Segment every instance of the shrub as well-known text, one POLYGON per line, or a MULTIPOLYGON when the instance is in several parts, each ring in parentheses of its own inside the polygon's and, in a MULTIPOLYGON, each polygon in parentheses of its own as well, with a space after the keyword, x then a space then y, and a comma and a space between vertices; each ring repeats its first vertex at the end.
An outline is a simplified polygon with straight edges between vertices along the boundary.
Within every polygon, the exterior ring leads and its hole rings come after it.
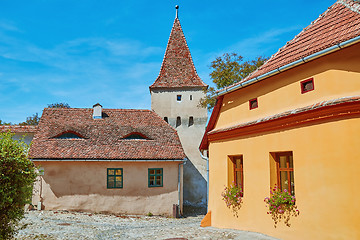
POLYGON ((276 228, 277 223, 278 223, 283 219, 286 226, 290 227, 291 224, 289 222, 291 216, 297 217, 300 213, 298 209, 297 209, 295 196, 292 196, 286 189, 283 191, 276 186, 270 192, 271 196, 270 197, 266 197, 264 200, 269 210, 267 213, 268 215, 269 213, 274 221, 274 227, 276 228))
POLYGON ((28 159, 28 145, 22 141, 13 140, 12 138, 14 134, 9 133, 0 133, 0 239, 11 239, 17 231, 17 225, 19 221, 24 215, 24 207, 26 203, 30 203, 32 195, 33 182, 35 181, 36 176, 34 164, 28 159))
POLYGON ((235 183, 234 185, 230 185, 230 187, 225 187, 224 192, 222 192, 221 196, 224 198, 222 198, 225 202, 227 207, 232 210, 235 216, 238 216, 238 211, 240 210, 242 202, 242 198, 243 194, 241 186, 237 186, 235 183))

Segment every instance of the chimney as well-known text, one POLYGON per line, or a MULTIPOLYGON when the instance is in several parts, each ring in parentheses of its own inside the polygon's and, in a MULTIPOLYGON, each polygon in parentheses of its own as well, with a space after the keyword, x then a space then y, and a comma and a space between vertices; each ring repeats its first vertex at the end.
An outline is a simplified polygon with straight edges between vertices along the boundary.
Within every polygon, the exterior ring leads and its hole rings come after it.
POLYGON ((98 102, 97 104, 93 105, 93 119, 102 119, 102 104, 101 106, 98 102))

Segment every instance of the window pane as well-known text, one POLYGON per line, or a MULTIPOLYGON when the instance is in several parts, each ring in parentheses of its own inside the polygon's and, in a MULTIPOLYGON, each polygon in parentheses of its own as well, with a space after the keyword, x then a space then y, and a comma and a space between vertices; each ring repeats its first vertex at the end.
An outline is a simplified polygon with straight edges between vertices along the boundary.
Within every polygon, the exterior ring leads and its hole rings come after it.
POLYGON ((295 186, 294 181, 294 173, 292 172, 290 172, 291 186, 291 190, 290 188, 291 192, 291 195, 295 195, 294 184, 295 186))
POLYGON ((116 182, 121 182, 122 181, 122 177, 120 176, 116 176, 116 182))
POLYGON ((150 180, 149 182, 150 186, 154 186, 155 185, 155 181, 154 180, 150 180))
POLYGON ((120 188, 121 186, 122 188, 122 182, 120 181, 116 181, 116 187, 120 188))
POLYGON ((236 168, 240 168, 241 166, 241 162, 242 162, 240 158, 236 159, 236 168))
POLYGON ((155 174, 155 170, 153 169, 151 169, 150 172, 150 174, 155 174))
POLYGON ((108 175, 114 175, 114 169, 108 169, 108 175))
POLYGON ((236 185, 240 186, 241 184, 242 186, 241 179, 241 173, 242 172, 238 171, 236 173, 236 185))
POLYGON ((157 169, 156 172, 156 174, 162 174, 162 170, 161 169, 157 169))
POLYGON ((114 182, 115 178, 111 176, 108 176, 108 187, 114 187, 114 182))
POLYGON ((151 176, 149 177, 150 181, 154 181, 155 180, 155 176, 151 176))
POLYGON ((280 174, 280 181, 281 189, 282 191, 286 189, 288 190, 289 188, 288 183, 289 185, 288 181, 288 177, 286 176, 288 176, 286 171, 281 171, 280 174))
POLYGON ((289 167, 292 168, 293 168, 293 156, 291 156, 293 155, 289 156, 289 167))
POLYGON ((121 169, 117 169, 116 171, 116 175, 122 175, 122 170, 121 169))
POLYGON ((280 156, 279 158, 280 168, 287 168, 286 161, 287 163, 287 156, 280 156))

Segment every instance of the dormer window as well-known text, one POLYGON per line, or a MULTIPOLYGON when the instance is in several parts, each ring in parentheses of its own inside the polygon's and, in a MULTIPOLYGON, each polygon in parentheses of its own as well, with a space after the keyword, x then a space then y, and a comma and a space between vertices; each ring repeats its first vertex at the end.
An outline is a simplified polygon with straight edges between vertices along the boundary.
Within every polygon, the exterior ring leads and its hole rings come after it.
POLYGON ((58 135, 53 138, 60 139, 81 139, 85 138, 83 137, 79 134, 75 132, 69 131, 70 132, 65 132, 58 135))
POLYGON ((131 133, 123 137, 122 139, 131 140, 145 140, 149 139, 149 138, 142 134, 137 132, 132 132, 134 133, 131 133))

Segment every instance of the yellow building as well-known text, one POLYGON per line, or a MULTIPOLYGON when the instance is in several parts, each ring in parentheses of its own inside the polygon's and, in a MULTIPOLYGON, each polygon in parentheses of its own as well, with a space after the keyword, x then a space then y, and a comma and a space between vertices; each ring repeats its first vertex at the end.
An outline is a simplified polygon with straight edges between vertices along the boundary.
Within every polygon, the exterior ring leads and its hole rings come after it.
POLYGON ((231 228, 259 232, 282 239, 360 239, 360 193, 358 184, 360 183, 360 2, 355 0, 338 0, 335 4, 276 53, 259 69, 242 81, 218 92, 219 95, 200 148, 209 152, 209 194, 208 209, 210 213, 204 218, 204 225, 211 222, 211 226, 222 228, 231 228), (299 215, 290 219, 291 226, 286 226, 283 221, 274 226, 274 222, 268 212, 264 199, 270 196, 270 191, 275 185, 295 196, 299 215), (242 185, 243 194, 241 207, 235 216, 233 211, 226 206, 221 194, 233 182, 242 185))

